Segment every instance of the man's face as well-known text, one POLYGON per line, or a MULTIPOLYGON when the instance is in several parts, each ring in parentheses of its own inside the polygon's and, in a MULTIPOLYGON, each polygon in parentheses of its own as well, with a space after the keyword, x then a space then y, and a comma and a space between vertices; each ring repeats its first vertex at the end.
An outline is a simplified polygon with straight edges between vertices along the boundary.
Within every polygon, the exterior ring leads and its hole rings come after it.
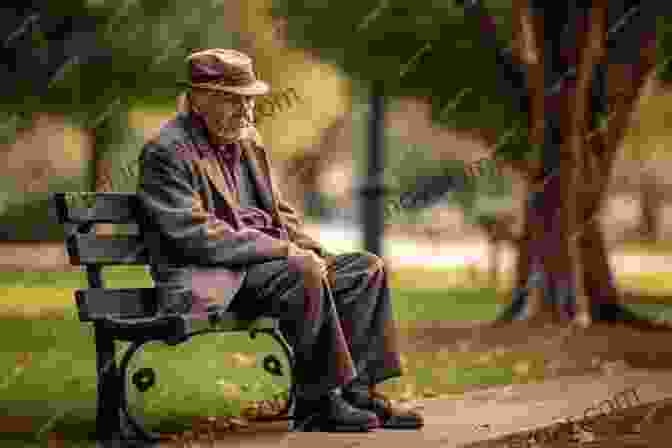
POLYGON ((235 140, 242 136, 245 128, 253 125, 254 119, 254 96, 245 96, 227 92, 212 90, 193 90, 192 96, 194 108, 205 116, 205 120, 209 131, 216 139, 224 141, 235 140))

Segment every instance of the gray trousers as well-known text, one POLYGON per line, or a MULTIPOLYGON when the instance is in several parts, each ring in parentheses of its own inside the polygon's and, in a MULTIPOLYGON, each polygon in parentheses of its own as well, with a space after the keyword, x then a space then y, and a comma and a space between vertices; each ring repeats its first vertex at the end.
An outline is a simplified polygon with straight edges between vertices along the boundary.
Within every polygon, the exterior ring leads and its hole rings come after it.
POLYGON ((307 399, 317 398, 333 388, 350 384, 357 386, 375 384, 402 374, 397 338, 397 330, 394 324, 387 275, 382 259, 366 251, 338 255, 329 267, 326 279, 313 282, 304 280, 301 275, 289 271, 287 259, 249 265, 247 278, 228 309, 248 318, 276 312, 280 319, 280 329, 296 354, 297 395, 307 399))

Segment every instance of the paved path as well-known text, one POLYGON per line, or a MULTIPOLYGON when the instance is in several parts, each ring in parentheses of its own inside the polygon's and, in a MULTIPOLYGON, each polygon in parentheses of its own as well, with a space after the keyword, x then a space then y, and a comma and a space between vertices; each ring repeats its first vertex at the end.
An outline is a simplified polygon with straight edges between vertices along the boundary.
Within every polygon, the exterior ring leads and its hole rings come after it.
MULTIPOLYGON (((243 446, 251 448, 290 447, 353 448, 359 446, 370 448, 390 448, 394 446, 437 447, 448 448, 545 426, 566 418, 580 419, 588 408, 608 399, 628 388, 635 387, 640 401, 644 403, 672 397, 672 384, 669 373, 635 370, 628 370, 617 375, 592 375, 563 377, 536 384, 524 384, 493 388, 465 394, 461 399, 431 399, 419 401, 424 407, 425 427, 419 431, 402 431, 380 430, 364 434, 288 433, 277 425, 249 433, 226 434, 224 439, 216 442, 215 447, 243 446)), ((193 447, 213 447, 205 441, 193 447)), ((170 447, 171 443, 166 443, 161 446, 170 447)))

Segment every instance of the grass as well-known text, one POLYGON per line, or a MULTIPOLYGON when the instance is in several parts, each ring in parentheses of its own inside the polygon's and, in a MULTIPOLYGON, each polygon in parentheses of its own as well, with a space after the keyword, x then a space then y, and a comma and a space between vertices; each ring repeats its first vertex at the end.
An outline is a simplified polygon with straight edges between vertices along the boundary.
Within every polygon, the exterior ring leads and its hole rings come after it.
MULTIPOLYGON (((80 272, 49 273, 29 272, 0 272, 0 302, 5 309, 2 327, 6 335, 21 335, 20 338, 0 338, 0 416, 31 416, 36 429, 48 423, 51 430, 85 437, 94 429, 96 369, 92 326, 78 322, 73 301, 74 290, 87 287, 86 276, 80 272)), ((133 387, 131 401, 150 427, 160 427, 162 432, 180 431, 189 426, 193 415, 239 415, 241 408, 250 401, 268 398, 286 389, 288 383, 286 377, 272 377, 260 368, 260 362, 267 353, 274 353, 285 363, 281 350, 269 337, 252 340, 244 333, 233 334, 201 336, 177 347, 165 347, 157 343, 149 344, 135 360, 130 372, 142 367, 154 367, 157 373, 157 384, 142 395, 133 387), (237 358, 251 359, 253 365, 241 366, 237 358)), ((393 288, 395 317, 401 326, 419 320, 428 320, 443 316, 456 320, 474 320, 495 317, 498 305, 487 298, 487 291, 417 289, 413 290, 393 288)), ((404 354, 408 373, 403 379, 391 380, 386 386, 388 392, 396 396, 459 391, 463 384, 506 384, 513 378, 510 369, 469 366, 458 372, 448 369, 438 379, 425 355, 404 354)), ((152 287, 148 272, 140 266, 113 268, 105 270, 106 288, 152 287)), ((128 344, 118 343, 119 349, 123 351, 128 344)), ((401 278, 395 277, 394 284, 402 282, 401 278)))
MULTIPOLYGON (((241 365, 234 355, 242 356, 241 350, 254 352, 246 356, 248 363, 256 352, 262 356, 273 352, 284 362, 281 351, 269 337, 252 340, 244 333, 199 336, 177 347, 168 347, 158 343, 149 344, 132 362, 131 372, 143 367, 153 367, 157 373, 157 385, 141 395, 132 385, 129 399, 150 426, 160 424, 163 431, 171 431, 179 421, 188 421, 191 415, 238 415, 242 404, 247 401, 269 398, 287 388, 287 377, 272 377, 254 365, 241 365)), ((55 416, 62 416, 53 423, 55 430, 68 433, 75 426, 85 433, 93 430, 95 411, 95 349, 91 325, 81 325, 73 315, 63 319, 3 319, 3 332, 25 336, 17 339, 3 338, 0 344, 0 390, 0 414, 34 417, 36 427, 44 425, 55 416)), ((118 354, 122 354, 128 343, 118 343, 118 354)))
MULTIPOLYGON (((0 272, 0 301, 6 307, 1 329, 7 337, 0 338, 0 417, 27 416, 32 417, 35 430, 42 427, 76 438, 86 438, 94 429, 96 369, 92 326, 78 323, 73 302, 73 290, 88 287, 83 273, 0 272)), ((149 344, 135 359, 130 372, 142 367, 154 367, 157 374, 157 384, 142 395, 132 385, 130 400, 134 411, 143 416, 149 427, 166 432, 181 431, 190 427, 192 416, 218 415, 223 416, 239 415, 241 408, 251 401, 270 398, 286 389, 288 383, 286 377, 273 377, 260 368, 260 362, 266 354, 275 353, 287 369, 280 349, 268 336, 252 340, 244 333, 201 336, 177 347, 166 347, 157 343, 149 344)), ((500 385, 539 380, 545 376, 543 353, 514 353, 503 350, 487 353, 473 352, 403 353, 406 376, 385 382, 381 389, 394 398, 454 396, 475 385, 500 385)), ((405 327, 421 321, 472 321, 493 319, 504 302, 502 293, 472 283, 470 288, 444 286, 450 276, 467 285, 468 278, 464 272, 446 272, 417 269, 392 272, 390 278, 395 316, 399 326, 405 327)), ((105 273, 106 287, 152 287, 149 275, 143 267, 109 268, 105 273)), ((640 304, 632 308, 653 317, 659 316, 665 306, 640 304)), ((26 444, 37 437, 34 433, 26 436, 26 444)), ((120 350, 126 349, 127 343, 117 343, 120 350)), ((49 431, 45 430, 40 436, 43 441, 49 431)))

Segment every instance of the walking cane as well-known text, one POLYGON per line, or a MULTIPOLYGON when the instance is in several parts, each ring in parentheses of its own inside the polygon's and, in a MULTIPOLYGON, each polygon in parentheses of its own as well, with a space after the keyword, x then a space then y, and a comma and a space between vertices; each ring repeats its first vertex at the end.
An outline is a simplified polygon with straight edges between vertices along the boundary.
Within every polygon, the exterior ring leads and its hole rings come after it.
MULTIPOLYGON (((311 421, 313 416, 308 417, 302 422, 298 422, 294 419, 296 402, 296 396, 288 398, 291 400, 291 404, 290 408, 288 412, 289 420, 289 431, 294 432, 300 429, 311 421)), ((323 289, 327 295, 330 300, 330 303, 333 304, 333 294, 327 277, 328 273, 324 272, 322 275, 321 280, 323 289)), ((295 387, 291 393, 296 395, 295 387)))

